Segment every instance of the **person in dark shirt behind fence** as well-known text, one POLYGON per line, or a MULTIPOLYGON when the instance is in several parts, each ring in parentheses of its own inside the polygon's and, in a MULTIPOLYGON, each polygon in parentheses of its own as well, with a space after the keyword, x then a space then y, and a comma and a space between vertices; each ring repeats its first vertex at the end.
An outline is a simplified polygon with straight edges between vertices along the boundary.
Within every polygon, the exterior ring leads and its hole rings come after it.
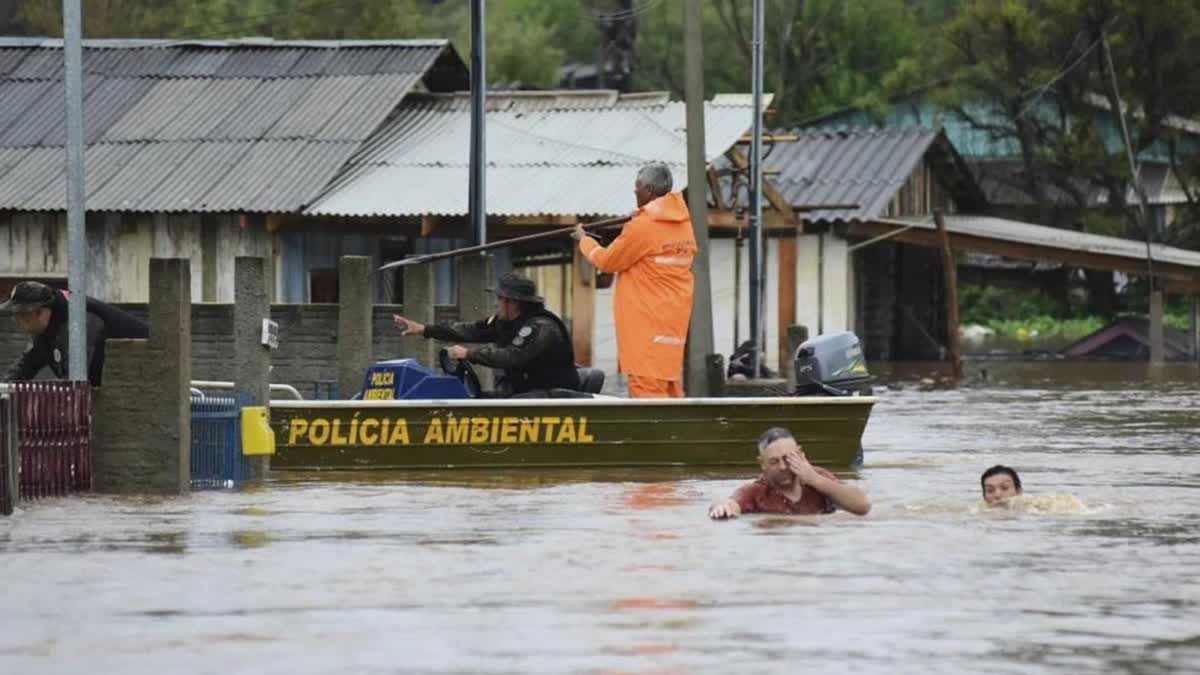
MULTIPOLYGON (((21 381, 34 379, 44 368, 49 368, 56 378, 65 379, 69 376, 68 353, 68 292, 54 289, 38 281, 22 281, 15 286, 8 300, 0 304, 0 313, 11 314, 18 325, 32 340, 30 346, 4 374, 0 381, 21 381)), ((105 358, 105 341, 109 339, 148 339, 149 327, 145 322, 109 304, 90 298, 86 298, 85 346, 87 358, 87 376, 91 386, 100 386, 105 358)))
POLYGON ((715 503, 709 508, 709 516, 714 519, 734 518, 745 513, 798 514, 816 514, 831 513, 838 508, 859 515, 866 515, 870 509, 870 501, 864 492, 856 487, 843 483, 828 471, 811 465, 789 430, 773 427, 764 432, 758 440, 759 462, 763 472, 759 478, 739 488, 729 499, 715 503))

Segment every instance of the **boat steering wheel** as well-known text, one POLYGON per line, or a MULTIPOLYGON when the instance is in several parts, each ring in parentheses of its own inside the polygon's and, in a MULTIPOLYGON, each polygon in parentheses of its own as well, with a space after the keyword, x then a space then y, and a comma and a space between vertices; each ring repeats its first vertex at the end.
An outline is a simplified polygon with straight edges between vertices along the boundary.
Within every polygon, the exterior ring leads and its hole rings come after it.
POLYGON ((482 398, 482 388, 477 374, 470 363, 464 360, 458 360, 450 358, 447 349, 443 348, 438 351, 439 364, 444 373, 460 380, 466 388, 469 398, 482 398))

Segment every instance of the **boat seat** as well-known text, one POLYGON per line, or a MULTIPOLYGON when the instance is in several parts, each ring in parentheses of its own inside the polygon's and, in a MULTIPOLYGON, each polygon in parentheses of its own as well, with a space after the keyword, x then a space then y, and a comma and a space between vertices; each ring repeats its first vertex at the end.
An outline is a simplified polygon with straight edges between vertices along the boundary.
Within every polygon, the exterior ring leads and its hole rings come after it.
POLYGON ((594 394, 600 393, 603 387, 605 379, 605 374, 601 369, 577 367, 580 382, 578 390, 585 393, 594 394))

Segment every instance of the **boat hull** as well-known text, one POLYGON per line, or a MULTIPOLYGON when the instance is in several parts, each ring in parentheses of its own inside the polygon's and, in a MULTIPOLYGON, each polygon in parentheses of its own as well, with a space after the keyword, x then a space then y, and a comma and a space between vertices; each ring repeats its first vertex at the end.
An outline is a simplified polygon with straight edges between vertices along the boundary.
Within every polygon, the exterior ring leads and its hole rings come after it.
POLYGON ((271 469, 285 470, 410 469, 671 466, 749 466, 755 464, 757 438, 767 427, 782 426, 792 431, 814 464, 832 467, 850 467, 860 459, 861 437, 875 398, 792 397, 788 398, 639 400, 619 399, 470 400, 440 401, 275 401, 270 411, 277 447, 271 469))

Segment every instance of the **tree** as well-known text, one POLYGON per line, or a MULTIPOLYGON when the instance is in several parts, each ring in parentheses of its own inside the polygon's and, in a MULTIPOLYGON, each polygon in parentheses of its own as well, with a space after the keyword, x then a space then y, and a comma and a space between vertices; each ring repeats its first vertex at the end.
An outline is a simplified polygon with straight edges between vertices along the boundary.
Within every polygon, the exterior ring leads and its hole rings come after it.
MULTIPOLYGON (((940 47, 930 52, 924 76, 942 81, 936 99, 999 142, 1009 143, 1021 165, 1024 190, 1044 212, 1066 220, 1054 223, 1085 230, 1136 237, 1160 237, 1142 217, 1138 201, 1126 198, 1135 185, 1125 151, 1120 122, 1122 114, 1129 127, 1131 148, 1137 158, 1168 146, 1171 163, 1182 173, 1189 171, 1180 148, 1186 137, 1171 120, 1195 115, 1199 108, 1192 74, 1200 67, 1200 54, 1195 49, 1200 23, 1200 8, 1190 2, 1139 3, 1134 0, 1045 0, 1037 2, 974 0, 946 25, 940 47), (1103 194, 1102 208, 1097 208, 1095 193, 1103 194)), ((1093 296, 1104 306, 1112 293, 1111 274, 1088 274, 1093 296)), ((1191 156, 1200 158, 1200 147, 1194 147, 1191 156)))
MULTIPOLYGON (((928 31, 920 22, 933 19, 956 3, 952 0, 919 2, 916 8, 910 0, 769 0, 765 1, 764 90, 775 94, 776 122, 791 125, 811 116, 855 104, 869 103, 879 95, 879 81, 900 62, 915 56, 928 31)), ((751 90, 752 3, 746 0, 714 0, 705 4, 705 76, 709 92, 747 92, 751 90)), ((665 89, 682 96, 682 12, 678 3, 644 4, 650 9, 639 15, 638 89, 665 89)))

